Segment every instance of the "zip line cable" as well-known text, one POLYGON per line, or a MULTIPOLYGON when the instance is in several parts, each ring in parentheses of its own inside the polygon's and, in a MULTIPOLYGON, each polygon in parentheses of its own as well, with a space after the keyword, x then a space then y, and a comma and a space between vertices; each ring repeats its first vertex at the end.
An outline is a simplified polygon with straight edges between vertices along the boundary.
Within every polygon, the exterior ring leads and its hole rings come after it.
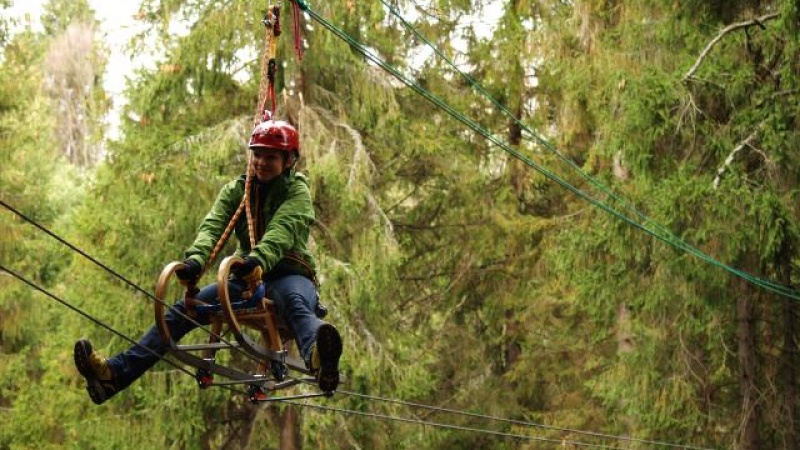
POLYGON ((303 402, 299 402, 286 400, 281 402, 288 404, 316 409, 329 412, 336 412, 349 415, 353 415, 382 420, 400 422, 410 424, 426 426, 451 430, 473 432, 500 437, 531 441, 545 442, 557 444, 561 446, 571 445, 577 447, 596 448, 614 450, 629 450, 625 448, 600 444, 584 443, 586 442, 547 438, 535 436, 509 433, 497 431, 463 426, 401 417, 361 411, 352 410, 303 402))
MULTIPOLYGON (((363 398, 375 402, 379 401, 426 409, 477 418, 558 431, 582 434, 589 436, 683 448, 690 450, 711 450, 698 447, 683 446, 610 435, 564 428, 551 427, 545 425, 502 418, 431 406, 398 400, 367 395, 349 391, 336 391, 345 395, 363 398)), ((60 298, 1 264, 0 270, 4 271, 36 290, 40 292, 128 342, 136 345, 184 373, 194 378, 189 371, 171 360, 160 355, 149 347, 141 345, 131 338, 89 314, 60 298)), ((115 275, 132 287, 157 301, 158 300, 136 284, 119 275, 116 271, 103 264, 41 225, 24 215, 0 199, 1 204, 58 241, 73 251, 78 253, 97 264, 103 269, 115 275)), ((496 435, 504 435, 521 439, 542 440, 547 439, 521 435, 513 435, 487 430, 461 427, 453 425, 418 420, 353 411, 350 413, 410 423, 416 423, 435 427, 486 433, 496 435)), ((248 395, 246 391, 239 390, 227 385, 214 385, 239 394, 248 395)), ((597 445, 566 441, 552 441, 572 443, 576 445, 591 446, 597 447, 597 445)), ((295 403, 300 406, 318 407, 312 404, 295 403)), ((605 446, 600 448, 623 450, 616 447, 605 446)), ((211 335, 215 335, 204 328, 199 327, 211 335)), ((292 403, 288 400, 279 400, 288 403, 292 403)), ((339 410, 345 413, 349 410, 339 410)), ((338 410, 333 407, 329 410, 338 410)))
POLYGON ((440 407, 377 396, 369 395, 343 390, 337 390, 338 393, 354 397, 417 408, 426 410, 482 419, 510 424, 555 431, 579 434, 599 438, 611 439, 653 445, 690 450, 713 450, 709 448, 678 444, 623 436, 619 436, 595 432, 552 426, 526 421, 510 419, 440 407))
POLYGON ((697 252, 702 251, 684 241, 658 222, 650 218, 640 211, 636 207, 619 196, 601 182, 584 171, 574 162, 565 156, 551 143, 529 127, 519 118, 495 98, 478 82, 468 74, 462 71, 458 66, 405 19, 396 8, 385 0, 381 0, 382 4, 410 31, 430 48, 451 67, 470 85, 497 107, 505 116, 513 121, 534 138, 535 142, 546 149, 580 175, 584 179, 643 221, 653 226, 658 231, 664 234, 666 239, 671 240, 670 244, 678 247, 691 254, 698 256, 697 252))
POLYGON ((795 290, 788 286, 760 278, 721 262, 703 252, 692 247, 682 241, 675 241, 669 236, 665 236, 630 218, 614 208, 582 191, 546 168, 537 164, 528 157, 511 147, 495 135, 470 118, 458 111, 449 104, 404 75, 397 69, 377 56, 360 42, 312 10, 304 0, 291 0, 298 3, 302 10, 308 15, 360 53, 370 61, 391 74, 404 84, 451 116, 506 152, 582 199, 640 230, 665 243, 682 250, 708 263, 723 269, 751 283, 774 293, 800 301, 800 291, 795 290))
MULTIPOLYGON (((165 358, 149 347, 139 344, 133 339, 102 321, 89 314, 45 289, 16 272, 6 267, 0 262, 0 270, 4 271, 33 289, 49 297, 57 302, 117 336, 157 357, 180 371, 194 378, 193 374, 183 367, 174 362, 169 359, 165 358)), ((216 385, 234 392, 239 392, 229 386, 223 385, 216 385)))
MULTIPOLYGON (((75 312, 104 329, 134 345, 138 345, 136 341, 124 334, 118 331, 106 323, 64 300, 54 294, 31 281, 18 273, 0 263, 0 270, 4 271, 25 284, 34 289, 47 296, 71 310, 75 312)), ((143 348, 152 355, 162 357, 148 347, 139 345, 139 347, 143 348)), ((183 367, 175 366, 178 369, 188 373, 183 367)))
POLYGON ((647 440, 625 436, 621 436, 561 427, 552 426, 528 421, 517 420, 447 408, 428 405, 396 399, 389 398, 365 394, 339 389, 337 393, 353 397, 361 398, 375 402, 381 402, 405 406, 432 411, 482 419, 541 429, 579 434, 593 437, 624 441, 690 450, 715 450, 710 448, 670 443, 661 441, 647 440))
MULTIPOLYGON (((354 414, 391 420, 465 431, 469 431, 522 439, 537 440, 560 443, 565 442, 575 445, 581 445, 581 443, 565 441, 559 441, 529 436, 511 434, 473 428, 462 427, 458 426, 390 416, 379 414, 362 412, 310 404, 306 402, 296 402, 292 400, 281 400, 281 402, 302 407, 314 408, 350 414, 354 414)), ((184 368, 169 360, 162 357, 150 348, 139 344, 131 338, 96 318, 55 295, 0 263, 0 270, 4 271, 30 287, 40 292, 99 326, 131 343, 135 344, 168 363, 180 371, 194 378, 194 375, 184 368)), ((221 385, 222 387, 235 392, 239 392, 229 386, 221 385)), ((603 446, 601 448, 616 448, 603 446)))
POLYGON ((26 215, 4 201, 0 198, 0 205, 1 205, 35 227, 67 247, 90 261, 117 278, 135 290, 143 294, 148 298, 164 306, 206 333, 226 344, 234 351, 258 363, 258 358, 248 353, 236 346, 231 342, 223 337, 218 335, 206 326, 201 324, 191 317, 173 306, 167 304, 116 271, 64 239, 26 215))

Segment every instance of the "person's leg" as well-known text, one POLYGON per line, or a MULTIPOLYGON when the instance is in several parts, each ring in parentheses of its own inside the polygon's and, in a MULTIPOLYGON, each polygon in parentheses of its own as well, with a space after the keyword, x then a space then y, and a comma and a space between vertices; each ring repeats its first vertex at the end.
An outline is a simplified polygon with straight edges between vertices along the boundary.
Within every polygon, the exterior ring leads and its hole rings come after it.
POLYGON ((335 390, 339 382, 338 364, 342 351, 342 344, 341 337, 334 326, 320 320, 314 312, 317 302, 317 295, 315 286, 308 278, 297 275, 291 275, 271 281, 267 284, 267 295, 276 305, 278 313, 284 320, 294 333, 298 349, 308 367, 317 373, 320 389, 327 393, 335 390))
MULTIPOLYGON (((102 403, 131 384, 156 363, 169 350, 162 341, 157 327, 153 326, 131 347, 110 358, 106 359, 94 352, 90 342, 82 339, 76 342, 74 350, 75 365, 87 381, 87 389, 93 401, 98 404, 102 403)), ((174 341, 178 341, 189 332, 196 327, 195 323, 185 318, 186 310, 182 300, 169 309, 165 315, 167 326, 174 341)), ((216 282, 200 290, 196 298, 207 303, 218 303, 216 282)), ((200 323, 207 324, 207 319, 202 317, 194 321, 200 323)), ((232 295, 239 292, 237 288, 232 290, 232 295)))
POLYGON ((266 296, 275 303, 278 315, 282 317, 294 335, 299 352, 305 361, 309 361, 312 345, 315 340, 317 330, 323 322, 315 315, 314 311, 317 301, 316 289, 312 281, 301 275, 290 275, 266 282, 266 296))
MULTIPOLYGON (((126 350, 108 359, 108 363, 114 374, 115 387, 120 390, 128 386, 159 361, 164 354, 168 351, 168 347, 162 342, 161 336, 156 326, 152 326, 140 339, 137 343, 126 350)), ((173 341, 177 342, 198 325, 185 318, 186 308, 182 299, 165 312, 165 320, 173 341)), ((217 303, 217 284, 213 283, 200 290, 196 297, 198 300, 208 303, 217 303)), ((209 320, 205 317, 198 317, 194 321, 203 324, 207 324, 209 320)))

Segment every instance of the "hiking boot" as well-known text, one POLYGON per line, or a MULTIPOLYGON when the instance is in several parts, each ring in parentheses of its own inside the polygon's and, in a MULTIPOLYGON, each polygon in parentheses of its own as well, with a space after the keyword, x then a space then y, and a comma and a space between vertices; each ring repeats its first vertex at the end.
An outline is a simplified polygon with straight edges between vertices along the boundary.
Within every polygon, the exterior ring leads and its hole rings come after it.
POLYGON ((79 372, 86 380, 87 384, 86 389, 92 401, 96 404, 101 404, 118 392, 113 381, 113 372, 106 359, 94 351, 91 344, 88 340, 82 339, 76 342, 74 348, 74 359, 75 365, 79 372))
POLYGON ((324 323, 318 328, 316 341, 312 349, 311 358, 311 370, 315 372, 319 385, 320 390, 326 393, 332 393, 338 387, 339 381, 339 361, 343 348, 340 334, 334 326, 330 324, 324 323))

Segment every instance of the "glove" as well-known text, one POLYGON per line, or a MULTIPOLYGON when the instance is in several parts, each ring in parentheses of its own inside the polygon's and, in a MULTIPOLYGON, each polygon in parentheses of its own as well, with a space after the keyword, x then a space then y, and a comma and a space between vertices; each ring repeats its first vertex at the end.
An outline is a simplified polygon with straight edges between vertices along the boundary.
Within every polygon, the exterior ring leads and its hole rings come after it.
POLYGON ((193 280, 196 281, 200 276, 202 271, 202 267, 200 263, 193 259, 190 258, 183 261, 184 267, 175 271, 176 276, 178 277, 181 282, 188 282, 193 280))
POLYGON ((260 279, 263 271, 259 262, 256 258, 248 256, 244 259, 243 263, 234 266, 231 270, 234 276, 250 284, 251 284, 260 279))

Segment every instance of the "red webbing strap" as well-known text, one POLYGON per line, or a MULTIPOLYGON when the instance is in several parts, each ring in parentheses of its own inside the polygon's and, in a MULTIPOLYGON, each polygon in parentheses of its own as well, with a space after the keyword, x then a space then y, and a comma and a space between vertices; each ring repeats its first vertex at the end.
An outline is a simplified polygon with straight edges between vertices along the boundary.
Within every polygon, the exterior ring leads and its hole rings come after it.
POLYGON ((293 21, 294 41, 295 50, 298 60, 302 60, 303 52, 302 44, 301 27, 301 10, 297 2, 292 2, 293 21))
POLYGON ((275 82, 275 75, 277 71, 276 57, 277 49, 277 37, 281 35, 280 14, 280 6, 269 6, 262 22, 265 26, 265 42, 262 55, 261 74, 261 78, 259 88, 259 98, 256 113, 254 119, 254 125, 270 118, 274 115, 276 109, 275 82), (270 109, 267 108, 269 102, 270 109))

